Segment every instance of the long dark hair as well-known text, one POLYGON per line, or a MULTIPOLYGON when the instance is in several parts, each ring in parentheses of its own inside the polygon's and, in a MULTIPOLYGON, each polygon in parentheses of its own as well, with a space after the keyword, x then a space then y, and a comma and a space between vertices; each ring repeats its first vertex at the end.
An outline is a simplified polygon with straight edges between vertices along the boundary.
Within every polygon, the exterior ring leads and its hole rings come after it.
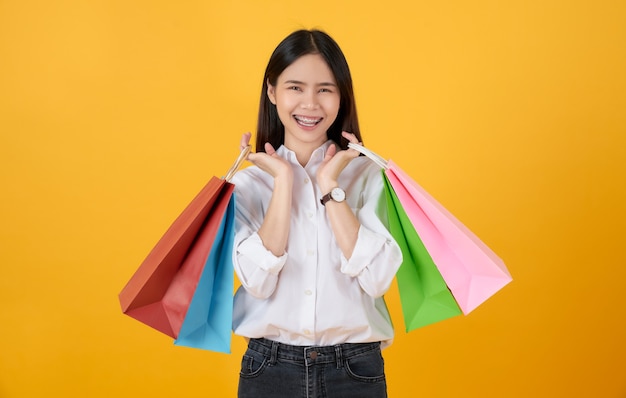
POLYGON ((267 94, 268 82, 272 85, 276 85, 279 75, 290 65, 300 57, 309 54, 318 54, 323 57, 334 75, 340 94, 340 102, 339 111, 336 119, 327 132, 327 137, 332 140, 343 149, 347 149, 348 142, 341 134, 343 130, 355 134, 359 141, 362 141, 359 128, 351 75, 348 64, 344 55, 337 43, 327 33, 317 30, 298 30, 286 37, 276 48, 272 54, 265 71, 261 93, 257 128, 256 147, 256 152, 264 152, 264 144, 269 141, 275 149, 284 144, 284 127, 279 118, 276 108, 270 101, 267 94))

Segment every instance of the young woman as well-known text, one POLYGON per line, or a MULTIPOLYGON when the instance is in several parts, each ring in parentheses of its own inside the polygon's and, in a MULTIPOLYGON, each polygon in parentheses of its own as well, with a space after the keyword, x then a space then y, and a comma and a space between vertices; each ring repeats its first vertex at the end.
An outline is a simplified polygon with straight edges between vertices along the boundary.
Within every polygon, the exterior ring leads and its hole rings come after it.
MULTIPOLYGON (((391 344, 393 328, 382 296, 390 285, 401 262, 401 251, 387 230, 381 201, 383 184, 380 168, 348 147, 348 142, 361 142, 350 72, 344 55, 334 40, 319 30, 300 30, 291 34, 280 43, 271 56, 263 80, 255 152, 248 156, 253 166, 238 172, 232 180, 236 188, 236 232, 234 257, 235 269, 242 286, 235 295, 233 327, 235 333, 249 339, 248 349, 242 359, 238 397, 387 397, 381 346, 391 344)), ((241 146, 248 145, 250 133, 243 135, 241 146)))

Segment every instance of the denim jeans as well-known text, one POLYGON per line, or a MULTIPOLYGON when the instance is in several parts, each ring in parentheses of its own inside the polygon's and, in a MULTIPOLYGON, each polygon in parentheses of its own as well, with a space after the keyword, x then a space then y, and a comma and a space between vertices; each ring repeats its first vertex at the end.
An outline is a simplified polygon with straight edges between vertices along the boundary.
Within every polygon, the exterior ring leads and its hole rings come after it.
POLYGON ((251 339, 242 360, 238 393, 238 398, 346 398, 350 397, 361 398, 387 398, 384 364, 379 343, 343 344, 335 346, 316 347, 312 346, 292 346, 265 339, 251 339))

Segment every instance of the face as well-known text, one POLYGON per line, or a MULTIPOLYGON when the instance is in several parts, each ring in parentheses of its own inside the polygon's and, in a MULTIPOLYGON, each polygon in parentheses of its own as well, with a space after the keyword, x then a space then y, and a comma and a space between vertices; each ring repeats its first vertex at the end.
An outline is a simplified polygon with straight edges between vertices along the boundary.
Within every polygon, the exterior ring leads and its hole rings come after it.
POLYGON ((340 100, 340 94, 333 74, 324 59, 318 54, 308 54, 299 58, 283 71, 279 76, 275 86, 268 84, 268 96, 270 100, 277 108, 278 115, 285 128, 285 146, 293 150, 317 148, 327 140, 327 131, 336 119, 339 110, 340 100))

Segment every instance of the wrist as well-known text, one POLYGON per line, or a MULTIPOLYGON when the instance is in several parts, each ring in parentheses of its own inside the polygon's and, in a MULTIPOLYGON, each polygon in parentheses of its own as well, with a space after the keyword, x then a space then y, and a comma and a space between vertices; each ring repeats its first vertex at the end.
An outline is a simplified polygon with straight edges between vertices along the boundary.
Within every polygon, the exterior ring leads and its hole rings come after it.
POLYGON ((320 199, 321 204, 325 206, 328 202, 332 202, 333 201, 339 203, 345 201, 346 197, 346 193, 342 188, 338 187, 333 187, 329 192, 324 194, 320 199))
POLYGON ((274 177, 274 184, 277 185, 277 184, 284 185, 292 186, 293 184, 293 173, 290 169, 289 171, 284 173, 278 174, 274 177))
POLYGON ((333 180, 328 180, 330 181, 318 181, 319 186, 321 191, 323 195, 328 193, 329 192, 334 188, 338 187, 339 186, 338 182, 333 180))

